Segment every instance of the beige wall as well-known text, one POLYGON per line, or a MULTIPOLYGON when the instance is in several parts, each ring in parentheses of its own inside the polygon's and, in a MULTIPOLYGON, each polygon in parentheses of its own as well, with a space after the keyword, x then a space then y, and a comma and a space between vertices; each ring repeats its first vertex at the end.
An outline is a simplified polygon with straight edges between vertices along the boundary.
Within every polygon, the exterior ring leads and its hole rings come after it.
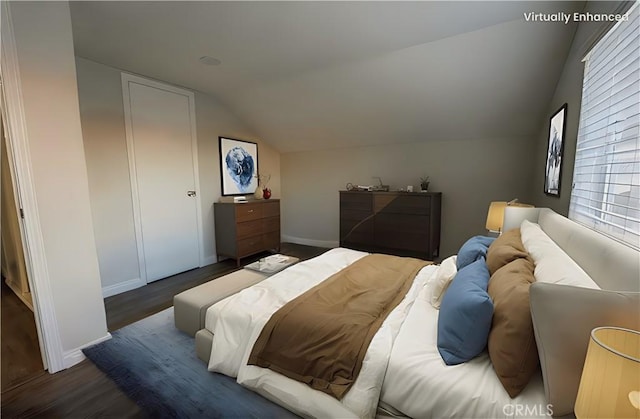
MULTIPOLYGON (((120 70, 78 57, 76 62, 80 100, 80 109, 90 187, 91 203, 103 290, 108 294, 126 291, 139 277, 133 219, 133 213, 125 133, 120 70)), ((280 196, 280 154, 256 137, 255 133, 249 129, 214 98, 195 91, 196 125, 198 140, 200 191, 202 205, 204 245, 201 256, 207 263, 215 263, 215 239, 213 205, 221 195, 218 137, 224 136, 258 142, 259 171, 273 175, 269 184, 276 198, 280 196)))
MULTIPOLYGON (((602 22, 580 22, 554 94, 548 108, 546 119, 540 122, 541 130, 536 142, 531 190, 531 196, 535 205, 541 207, 548 207, 565 216, 568 214, 571 192, 582 94, 582 86, 584 71, 584 65, 582 61, 589 48, 605 30, 602 22), (548 142, 549 118, 565 103, 567 103, 566 130, 559 197, 546 195, 543 191, 548 142)), ((586 11, 593 13, 612 13, 621 7, 621 3, 616 1, 610 2, 586 2, 586 11)))
POLYGON ((76 57, 76 63, 83 137, 88 174, 91 203, 102 287, 116 287, 119 283, 140 278, 134 228, 131 190, 129 178, 129 166, 126 148, 122 87, 119 70, 76 57))
POLYGON ((284 240, 319 245, 337 245, 339 238, 339 212, 338 191, 344 189, 347 183, 370 185, 378 181, 371 176, 379 176, 395 190, 412 184, 417 191, 421 176, 429 175, 431 179, 430 190, 443 193, 442 203, 441 258, 456 253, 461 244, 472 235, 486 234, 485 223, 489 201, 517 198, 524 202, 529 201, 532 141, 526 138, 514 139, 479 139, 464 141, 432 141, 421 143, 359 147, 283 154, 281 158, 283 209, 282 219, 284 240))
POLYGON ((215 262, 215 236, 213 203, 217 201, 221 195, 220 164, 218 138, 220 136, 255 141, 258 145, 258 166, 260 173, 271 174, 271 179, 268 186, 272 189, 273 197, 279 199, 281 195, 280 174, 280 154, 263 141, 256 139, 255 134, 213 98, 200 92, 196 92, 195 100, 196 104, 196 120, 198 140, 200 180, 201 190, 204 242, 204 255, 210 259, 210 263, 215 262))
MULTIPOLYGON (((8 138, 12 142, 26 142, 33 184, 23 187, 32 187, 37 203, 38 218, 45 254, 38 254, 38 266, 46 266, 51 293, 48 297, 53 301, 55 318, 59 331, 59 342, 64 352, 66 366, 81 360, 80 347, 108 336, 104 308, 100 288, 100 277, 89 199, 89 189, 81 131, 74 55, 69 8, 67 2, 12 2, 10 6, 19 65, 26 129, 26 138, 8 138)), ((50 335, 57 346, 58 336, 50 335)), ((44 290, 34 289, 36 295, 44 290)))
MULTIPOLYGON (((443 192, 441 257, 456 253, 460 245, 471 235, 486 233, 484 225, 488 203, 493 200, 508 200, 514 198, 543 207, 549 207, 562 214, 568 214, 582 88, 583 66, 581 61, 590 46, 602 31, 602 23, 580 23, 561 76, 545 117, 540 123, 540 134, 531 138, 509 139, 477 139, 466 141, 432 141, 421 143, 360 147, 282 154, 283 234, 285 240, 321 245, 336 245, 339 239, 338 190, 344 189, 346 183, 369 184, 376 182, 371 176, 381 176, 386 183, 397 189, 412 184, 417 188, 419 176, 431 175, 431 190, 443 192), (548 118, 564 103, 568 103, 567 127, 560 198, 550 197, 543 193, 544 171, 547 148, 548 118)), ((594 13, 615 11, 620 7, 620 2, 587 2, 587 11, 594 13)))

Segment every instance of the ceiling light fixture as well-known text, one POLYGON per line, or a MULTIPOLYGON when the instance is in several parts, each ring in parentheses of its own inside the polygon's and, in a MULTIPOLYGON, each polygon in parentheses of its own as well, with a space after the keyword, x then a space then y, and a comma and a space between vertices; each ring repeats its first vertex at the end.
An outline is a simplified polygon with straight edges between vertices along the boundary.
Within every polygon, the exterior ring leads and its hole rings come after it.
POLYGON ((201 57, 200 56, 199 61, 202 63, 206 65, 210 65, 212 66, 221 64, 221 62, 220 60, 213 57, 207 56, 206 55, 201 57))

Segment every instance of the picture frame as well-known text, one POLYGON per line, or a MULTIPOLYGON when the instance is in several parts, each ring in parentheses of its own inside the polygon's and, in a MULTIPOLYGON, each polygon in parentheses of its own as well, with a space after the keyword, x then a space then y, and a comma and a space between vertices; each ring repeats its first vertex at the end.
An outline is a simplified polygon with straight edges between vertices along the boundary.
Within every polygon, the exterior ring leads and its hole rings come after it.
POLYGON ((551 196, 560 197, 560 191, 562 172, 562 162, 564 150, 564 143, 566 132, 567 103, 566 103, 551 116, 549 124, 547 156, 546 160, 545 173, 544 193, 551 196))
POLYGON ((219 136, 219 148, 221 187, 222 196, 235 196, 253 194, 258 186, 258 150, 257 143, 243 140, 219 136))

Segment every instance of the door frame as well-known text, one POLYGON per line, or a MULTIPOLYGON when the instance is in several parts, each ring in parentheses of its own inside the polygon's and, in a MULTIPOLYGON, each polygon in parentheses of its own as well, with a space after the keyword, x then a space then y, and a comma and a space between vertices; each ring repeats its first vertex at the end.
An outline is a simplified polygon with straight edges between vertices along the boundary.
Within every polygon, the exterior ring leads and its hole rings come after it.
POLYGON ((52 373, 65 369, 69 366, 65 361, 65 354, 62 344, 55 309, 43 238, 34 188, 33 172, 28 141, 28 136, 19 68, 12 21, 10 13, 9 2, 0 2, 0 12, 1 24, 6 26, 2 29, 0 70, 2 105, 2 112, 5 124, 7 150, 10 166, 13 170, 13 184, 16 202, 23 210, 25 214, 20 223, 23 249, 29 285, 32 295, 37 334, 44 368, 52 373))
POLYGON ((198 247, 198 261, 199 267, 204 266, 204 258, 201 252, 204 248, 203 237, 203 228, 198 160, 197 135, 195 113, 195 94, 191 91, 128 73, 121 72, 127 152, 128 157, 133 209, 134 226, 140 274, 140 278, 145 284, 149 282, 147 277, 142 228, 142 216, 140 208, 133 133, 132 124, 133 125, 129 85, 133 83, 185 96, 188 100, 190 123, 192 158, 192 164, 196 194, 197 241, 198 247))
MULTIPOLYGON (((22 206, 19 197, 19 190, 16 185, 18 180, 15 170, 15 164, 6 139, 9 134, 6 128, 6 114, 5 110, 6 106, 4 98, 4 93, 1 93, 0 104, 1 102, 0 131, 0 137, 4 138, 5 147, 0 152, 0 160, 3 150, 7 156, 7 164, 8 172, 7 177, 9 181, 8 184, 0 182, 4 192, 5 186, 10 193, 16 216, 14 222, 17 222, 20 241, 19 249, 24 263, 24 275, 27 281, 28 292, 24 293, 23 284, 21 284, 17 288, 14 282, 15 278, 5 278, 5 281, 9 287, 26 306, 34 313, 33 301, 26 268, 26 261, 24 257, 26 250, 24 246, 24 227, 20 213, 22 206)), ((4 263, 6 256, 6 246, 2 246, 2 260, 4 263)), ((2 268, 7 268, 7 272, 9 267, 3 265, 2 268)), ((13 213, 11 213, 11 218, 13 218, 13 213)), ((23 278, 19 278, 21 283, 23 278)))

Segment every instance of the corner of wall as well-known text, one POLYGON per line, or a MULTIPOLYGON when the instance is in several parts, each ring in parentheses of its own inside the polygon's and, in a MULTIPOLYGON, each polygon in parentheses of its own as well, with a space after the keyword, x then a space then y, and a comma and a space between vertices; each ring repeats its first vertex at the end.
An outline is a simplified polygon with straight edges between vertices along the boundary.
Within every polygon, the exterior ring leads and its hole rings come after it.
POLYGON ((63 357, 63 363, 65 369, 69 368, 81 362, 86 358, 83 353, 82 349, 93 346, 106 341, 112 338, 112 336, 108 331, 106 335, 93 341, 74 349, 64 352, 63 357))
MULTIPOLYGON (((547 207, 564 216, 568 216, 573 179, 573 173, 582 97, 582 85, 584 72, 583 57, 588 52, 588 48, 594 45, 600 37, 606 33, 610 23, 604 22, 580 22, 577 27, 555 90, 545 113, 543 128, 537 137, 533 173, 530 186, 533 199, 531 203, 539 207, 547 207), (547 153, 548 141, 549 119, 565 102, 567 106, 566 125, 561 171, 560 193, 558 197, 546 195, 543 190, 547 153)), ((628 7, 633 2, 617 1, 585 2, 585 10, 594 13, 617 13, 628 7)))
POLYGON ((103 298, 105 298, 125 292, 147 285, 145 284, 147 283, 140 278, 135 278, 128 280, 124 281, 114 284, 102 287, 102 294, 103 298))

